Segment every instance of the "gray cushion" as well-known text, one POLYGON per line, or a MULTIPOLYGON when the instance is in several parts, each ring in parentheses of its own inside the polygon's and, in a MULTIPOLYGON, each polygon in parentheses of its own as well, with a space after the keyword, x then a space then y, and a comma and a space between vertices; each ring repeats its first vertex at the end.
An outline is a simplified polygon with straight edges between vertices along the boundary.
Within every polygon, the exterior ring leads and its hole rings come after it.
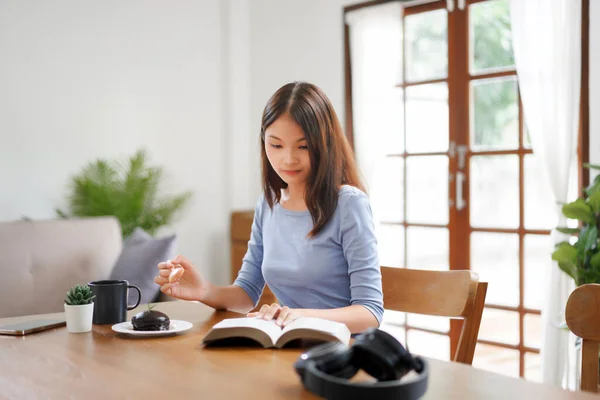
MULTIPOLYGON (((157 301, 160 293, 160 286, 154 282, 154 277, 157 276, 157 264, 161 262, 175 257, 176 235, 160 238, 154 238, 140 228, 136 228, 132 234, 124 241, 122 251, 113 269, 110 279, 128 280, 129 284, 137 286, 140 288, 142 296, 140 304, 144 304, 157 301)), ((129 303, 133 305, 138 294, 134 289, 133 293, 130 289, 130 296, 129 303)))

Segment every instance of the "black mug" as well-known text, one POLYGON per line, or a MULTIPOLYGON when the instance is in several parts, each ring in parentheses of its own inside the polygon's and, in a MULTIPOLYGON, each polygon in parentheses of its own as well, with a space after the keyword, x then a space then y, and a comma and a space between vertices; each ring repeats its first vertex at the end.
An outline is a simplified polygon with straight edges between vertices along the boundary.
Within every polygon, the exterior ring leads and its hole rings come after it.
POLYGON ((139 305, 141 298, 141 291, 136 285, 129 285, 128 281, 124 280, 101 280, 89 282, 88 285, 96 296, 94 300, 93 324, 112 324, 124 322, 126 318, 127 311, 135 308, 139 305), (131 288, 137 290, 138 294, 137 303, 133 306, 128 306, 128 289, 131 288))

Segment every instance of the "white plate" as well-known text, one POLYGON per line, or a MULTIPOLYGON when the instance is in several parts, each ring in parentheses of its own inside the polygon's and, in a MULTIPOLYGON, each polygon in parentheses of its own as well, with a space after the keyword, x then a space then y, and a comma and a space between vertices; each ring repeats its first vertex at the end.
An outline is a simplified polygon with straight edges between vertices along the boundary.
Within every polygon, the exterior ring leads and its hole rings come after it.
POLYGON ((133 336, 160 336, 169 335, 185 331, 191 328, 194 325, 191 323, 186 321, 176 320, 171 320, 169 330, 165 331, 138 331, 134 330, 131 322, 127 321, 113 325, 112 330, 116 332, 125 334, 133 336))

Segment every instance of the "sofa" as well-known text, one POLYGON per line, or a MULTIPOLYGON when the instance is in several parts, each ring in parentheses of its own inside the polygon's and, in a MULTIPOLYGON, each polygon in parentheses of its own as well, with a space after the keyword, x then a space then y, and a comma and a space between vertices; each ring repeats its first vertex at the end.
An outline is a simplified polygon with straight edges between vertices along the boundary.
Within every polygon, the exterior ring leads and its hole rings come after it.
MULTIPOLYGON (((35 221, 20 221, 0 223, 0 318, 56 312, 64 311, 64 298, 70 287, 96 280, 109 279, 123 248, 123 240, 119 221, 113 217, 95 217, 79 219, 35 221)), ((130 297, 130 304, 136 300, 138 292, 132 291, 130 297)), ((157 301, 172 300, 166 296, 161 295, 157 301)))

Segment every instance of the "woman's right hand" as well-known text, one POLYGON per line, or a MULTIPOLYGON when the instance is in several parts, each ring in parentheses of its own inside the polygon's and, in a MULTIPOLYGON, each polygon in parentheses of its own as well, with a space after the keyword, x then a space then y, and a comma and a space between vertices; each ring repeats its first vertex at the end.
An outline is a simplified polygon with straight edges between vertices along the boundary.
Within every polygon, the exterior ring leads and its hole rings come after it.
POLYGON ((162 262, 158 264, 159 275, 154 278, 155 282, 161 286, 160 290, 167 295, 184 300, 200 301, 203 297, 208 282, 203 279, 193 264, 188 260, 179 254, 175 259, 166 262, 162 262), (179 279, 171 283, 169 281, 169 276, 173 268, 183 268, 184 272, 179 279))

